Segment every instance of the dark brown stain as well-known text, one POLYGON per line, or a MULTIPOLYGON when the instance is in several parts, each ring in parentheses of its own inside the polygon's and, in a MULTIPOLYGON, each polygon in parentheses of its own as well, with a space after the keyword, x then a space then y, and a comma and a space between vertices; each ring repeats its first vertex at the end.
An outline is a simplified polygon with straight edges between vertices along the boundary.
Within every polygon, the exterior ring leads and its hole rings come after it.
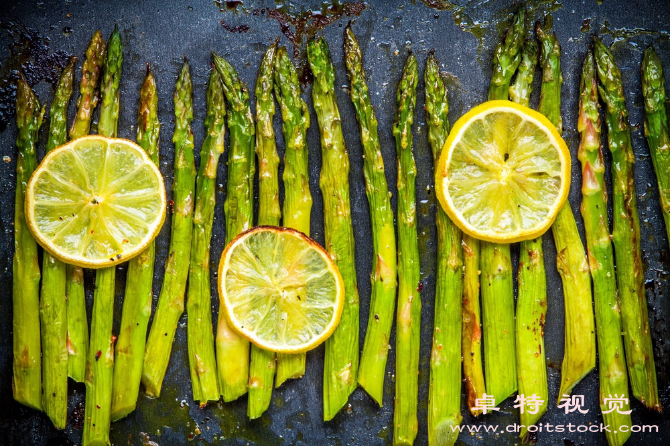
POLYGON ((221 19, 220 22, 223 27, 223 28, 232 33, 246 33, 250 29, 248 25, 239 25, 234 27, 230 25, 227 24, 224 19, 221 19))
MULTIPOLYGON (((335 3, 322 7, 320 11, 307 10, 296 15, 277 9, 270 8, 266 10, 267 17, 274 19, 279 23, 281 32, 293 44, 293 55, 297 62, 300 82, 305 85, 312 82, 312 76, 305 57, 304 46, 309 39, 313 37, 321 30, 343 17, 359 16, 366 9, 366 5, 363 1, 353 2, 335 3)), ((258 14, 258 10, 253 10, 253 14, 258 14)))

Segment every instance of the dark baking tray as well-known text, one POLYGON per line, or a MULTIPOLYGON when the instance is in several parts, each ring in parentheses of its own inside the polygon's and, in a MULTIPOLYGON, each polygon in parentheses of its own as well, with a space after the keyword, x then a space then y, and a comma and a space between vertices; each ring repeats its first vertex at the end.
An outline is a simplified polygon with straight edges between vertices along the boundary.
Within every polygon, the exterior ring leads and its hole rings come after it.
MULTIPOLYGON (((49 67, 62 62, 64 53, 77 55, 81 60, 92 31, 99 28, 106 38, 118 23, 125 44, 119 136, 134 139, 138 92, 148 62, 152 65, 158 84, 161 127, 161 168, 169 190, 172 180, 173 86, 184 55, 189 58, 193 71, 195 102, 194 128, 196 149, 203 140, 204 99, 211 49, 223 55, 236 67, 245 83, 253 87, 260 59, 268 44, 279 37, 282 44, 292 46, 278 21, 268 15, 275 8, 305 17, 312 11, 341 12, 342 6, 323 5, 320 1, 289 2, 133 1, 1 1, 0 11, 3 30, 0 42, 0 60, 8 64, 10 43, 29 38, 32 81, 49 77, 49 67)), ((371 261, 371 234, 362 168, 362 152, 354 111, 348 95, 342 47, 343 26, 350 19, 363 51, 391 191, 395 189, 395 148, 391 131, 395 105, 395 89, 409 46, 417 56, 422 68, 427 52, 433 47, 449 81, 451 122, 487 96, 492 52, 516 7, 512 0, 453 0, 459 7, 435 0, 368 1, 360 15, 338 17, 321 31, 329 42, 336 71, 337 94, 351 165, 351 202, 356 240, 356 259, 360 295, 361 347, 368 314, 371 261)), ((649 312, 662 404, 670 410, 670 346, 668 336, 670 258, 652 166, 642 129, 643 111, 639 69, 643 50, 652 43, 670 73, 670 1, 634 0, 545 0, 528 3, 534 18, 551 11, 562 48, 564 136, 573 154, 573 182, 570 202, 582 230, 579 209, 581 175, 576 155, 578 140, 576 125, 580 64, 594 33, 610 43, 622 72, 633 131, 649 312)), ((323 346, 308 354, 307 376, 274 390, 271 407, 259 420, 249 421, 246 416, 246 398, 201 409, 191 399, 184 316, 180 322, 161 398, 155 401, 140 394, 137 410, 111 428, 113 444, 146 444, 148 438, 163 445, 196 444, 293 444, 298 445, 391 444, 395 350, 390 351, 384 406, 379 409, 360 388, 352 394, 349 403, 332 422, 322 422, 322 381, 323 346)), ((0 136, 0 149, 6 162, 0 163, 0 222, 4 234, 0 239, 0 439, 2 445, 69 445, 80 442, 84 394, 84 385, 71 385, 68 425, 64 432, 56 432, 45 415, 19 405, 12 400, 11 277, 16 127, 13 118, 0 136)), ((434 200, 432 192, 432 164, 423 109, 423 83, 419 81, 414 148, 418 168, 417 193, 423 287, 418 444, 427 444, 427 397, 434 294, 435 261, 434 200)), ((557 398, 563 349, 564 314, 561 282, 555 268, 555 251, 552 236, 544 235, 549 301, 545 336, 550 400, 557 398)), ((573 393, 584 395, 589 414, 565 414, 552 403, 541 422, 556 424, 597 424, 602 421, 598 408, 598 370, 589 374, 573 393)), ((311 234, 323 244, 322 202, 318 182, 321 157, 315 115, 307 136, 310 150, 310 183, 314 200, 311 234)), ((634 433, 628 444, 668 445, 670 438, 670 421, 666 415, 650 413, 633 400, 633 424, 658 425, 658 433, 634 433)), ((211 263, 215 264, 224 246, 223 203, 227 165, 220 163, 211 263)), ((537 434, 539 445, 605 445, 604 436, 598 433, 544 433, 537 434)), ((464 425, 499 424, 499 431, 519 419, 510 398, 498 413, 475 421, 463 407, 464 425)), ((463 433, 458 444, 515 444, 516 434, 463 433)), ((154 292, 158 294, 169 240, 169 218, 158 238, 154 292)), ((125 272, 123 265, 118 272, 115 320, 119 324, 125 272)), ((44 80, 35 86, 42 102, 51 102, 53 87, 44 80)), ((216 312, 219 304, 213 293, 212 310, 216 312)), ((311 105, 309 84, 303 95, 311 105)), ((279 113, 275 119, 276 133, 280 135, 279 113)), ((277 137, 281 157, 284 139, 277 137)), ((299 44, 298 63, 305 61, 299 44)), ((88 286, 89 312, 92 287, 88 286)), ((537 88, 532 103, 537 104, 537 88)))

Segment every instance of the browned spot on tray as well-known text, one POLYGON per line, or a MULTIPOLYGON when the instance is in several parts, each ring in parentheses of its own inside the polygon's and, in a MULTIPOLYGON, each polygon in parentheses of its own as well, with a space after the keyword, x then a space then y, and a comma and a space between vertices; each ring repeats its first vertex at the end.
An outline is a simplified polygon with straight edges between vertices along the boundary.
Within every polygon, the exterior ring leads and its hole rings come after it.
POLYGON ((367 6, 363 1, 353 2, 334 3, 323 8, 319 11, 307 10, 298 14, 292 14, 278 9, 268 8, 266 12, 268 17, 278 21, 281 31, 293 45, 293 57, 298 60, 298 69, 300 82, 304 84, 312 82, 311 73, 305 59, 303 45, 319 31, 343 17, 359 16, 367 6))
POLYGON ((227 24, 224 19, 221 19, 220 22, 223 27, 223 28, 232 33, 246 33, 250 29, 248 25, 239 25, 234 27, 230 25, 227 24))

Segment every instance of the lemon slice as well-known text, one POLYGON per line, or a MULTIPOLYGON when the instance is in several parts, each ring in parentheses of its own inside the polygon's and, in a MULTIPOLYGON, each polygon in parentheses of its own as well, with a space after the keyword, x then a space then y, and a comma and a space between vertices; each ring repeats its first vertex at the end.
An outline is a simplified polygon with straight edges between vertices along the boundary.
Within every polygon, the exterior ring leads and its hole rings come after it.
POLYGON ((313 349, 331 335, 339 322, 344 302, 344 284, 336 266, 326 251, 314 241, 302 233, 292 229, 265 226, 255 228, 241 234, 226 247, 220 261, 218 279, 220 306, 232 328, 261 348, 275 352, 298 353, 313 349))
POLYGON ((49 152, 32 175, 26 189, 25 210, 27 224, 39 244, 55 257, 65 262, 83 267, 100 268, 128 260, 138 254, 148 246, 158 233, 165 219, 166 203, 164 184, 160 172, 141 147, 129 140, 92 136, 77 139, 49 152))
POLYGON ((504 100, 487 101, 474 108, 457 121, 444 146, 435 175, 437 197, 445 211, 464 232, 476 238, 497 243, 510 243, 534 238, 544 233, 551 225, 567 198, 570 187, 571 156, 568 148, 552 123, 540 113, 526 107, 504 100))

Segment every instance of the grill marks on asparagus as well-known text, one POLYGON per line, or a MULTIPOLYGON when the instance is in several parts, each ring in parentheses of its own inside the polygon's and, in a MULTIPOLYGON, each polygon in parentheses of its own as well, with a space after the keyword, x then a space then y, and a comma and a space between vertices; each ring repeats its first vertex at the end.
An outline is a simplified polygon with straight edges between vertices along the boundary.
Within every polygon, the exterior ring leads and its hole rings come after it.
POLYGON ((344 44, 345 60, 351 85, 350 93, 360 128, 360 137, 364 152, 364 173, 372 227, 373 245, 372 255, 374 270, 371 274, 372 287, 370 307, 370 313, 357 381, 381 407, 382 403, 390 336, 393 319, 397 286, 396 241, 394 227, 394 221, 377 128, 377 120, 370 99, 362 61, 362 53, 349 24, 344 31, 344 44))
MULTIPOLYGON (((43 408, 57 429, 64 429, 67 421, 67 392, 68 370, 66 275, 66 265, 45 251, 43 253, 40 307, 41 335, 43 361, 42 365, 43 393, 43 408)), ((71 58, 61 75, 50 109, 50 123, 47 144, 47 152, 67 142, 67 111, 73 91, 74 68, 77 58, 71 58)))
POLYGON ((195 197, 196 174, 193 151, 193 137, 191 126, 193 115, 192 83, 189 63, 185 60, 176 83, 173 96, 175 119, 175 127, 172 140, 174 144, 174 177, 172 189, 173 197, 173 208, 171 224, 171 234, 168 258, 165 263, 165 273, 155 313, 146 346, 142 371, 142 383, 148 396, 160 397, 161 388, 168 364, 178 321, 184 310, 184 298, 189 267, 193 229, 193 212, 195 197))

